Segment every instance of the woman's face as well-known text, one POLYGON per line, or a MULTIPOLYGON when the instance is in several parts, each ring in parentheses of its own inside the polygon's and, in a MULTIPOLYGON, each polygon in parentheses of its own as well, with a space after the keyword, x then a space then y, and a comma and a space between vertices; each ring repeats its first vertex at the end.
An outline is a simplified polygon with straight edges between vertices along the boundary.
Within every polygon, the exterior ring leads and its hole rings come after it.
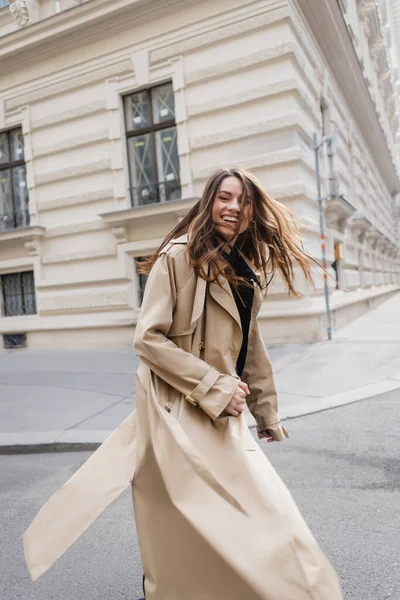
POLYGON ((213 203, 212 213, 212 217, 215 229, 225 240, 234 242, 239 234, 247 230, 253 215, 253 208, 251 199, 243 199, 243 185, 240 179, 234 176, 228 176, 222 182, 213 203), (239 230, 237 228, 242 202, 245 202, 242 218, 239 230))

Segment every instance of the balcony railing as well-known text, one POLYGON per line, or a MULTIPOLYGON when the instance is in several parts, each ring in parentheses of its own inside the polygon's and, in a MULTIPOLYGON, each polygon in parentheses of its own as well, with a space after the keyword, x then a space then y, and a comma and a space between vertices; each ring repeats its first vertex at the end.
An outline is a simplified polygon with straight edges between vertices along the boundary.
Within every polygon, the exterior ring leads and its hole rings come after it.
POLYGON ((130 189, 132 206, 139 206, 181 199, 181 186, 179 181, 173 180, 174 181, 158 182, 134 187, 130 189))
POLYGON ((24 227, 28 227, 30 223, 29 211, 25 209, 17 212, 5 214, 0 214, 0 232, 2 232, 24 227))

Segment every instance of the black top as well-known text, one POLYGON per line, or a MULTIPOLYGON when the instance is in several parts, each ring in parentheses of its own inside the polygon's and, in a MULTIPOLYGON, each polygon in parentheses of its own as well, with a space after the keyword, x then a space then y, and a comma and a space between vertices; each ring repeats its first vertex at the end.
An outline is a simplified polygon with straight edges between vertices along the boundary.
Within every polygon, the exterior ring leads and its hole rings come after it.
MULTIPOLYGON (((246 360, 248 345, 248 339, 251 316, 254 294, 254 288, 247 287, 242 283, 236 289, 231 283, 231 289, 237 306, 241 321, 242 332, 243 336, 241 349, 236 364, 236 372, 240 378, 243 373, 246 360)), ((258 283, 257 277, 245 260, 240 254, 236 246, 233 246, 230 254, 224 254, 235 272, 236 276, 244 278, 250 281, 254 281, 258 283)))

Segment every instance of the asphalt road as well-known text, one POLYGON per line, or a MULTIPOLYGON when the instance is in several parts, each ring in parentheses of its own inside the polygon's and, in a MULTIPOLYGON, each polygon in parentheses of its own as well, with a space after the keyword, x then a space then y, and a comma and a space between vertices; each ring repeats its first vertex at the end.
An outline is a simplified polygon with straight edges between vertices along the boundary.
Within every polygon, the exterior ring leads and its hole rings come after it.
MULTIPOLYGON (((287 422, 291 437, 285 444, 262 444, 270 459, 289 487, 311 528, 341 577, 344 599, 360 600, 400 600, 400 412, 398 407, 400 395, 399 390, 371 400, 287 422)), ((133 600, 139 597, 141 571, 129 491, 114 503, 51 570, 34 585, 30 582, 23 558, 22 533, 45 500, 85 461, 89 453, 71 453, 16 456, 0 456, 1 489, 0 494, 0 600, 133 600)))

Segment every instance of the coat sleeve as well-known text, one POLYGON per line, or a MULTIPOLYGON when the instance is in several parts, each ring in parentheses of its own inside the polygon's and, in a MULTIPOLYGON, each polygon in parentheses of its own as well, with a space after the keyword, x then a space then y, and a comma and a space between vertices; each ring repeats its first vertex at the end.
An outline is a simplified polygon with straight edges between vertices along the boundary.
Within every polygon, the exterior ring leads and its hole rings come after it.
POLYGON ((185 396, 186 400, 202 409, 214 420, 222 413, 230 401, 238 386, 238 380, 231 376, 224 374, 201 359, 178 347, 172 340, 167 337, 172 324, 177 294, 177 287, 175 279, 173 264, 173 257, 165 253, 158 258, 149 275, 134 339, 134 350, 143 362, 158 376, 185 396))
POLYGON ((258 431, 268 431, 275 441, 279 441, 284 440, 288 435, 285 428, 281 425, 278 413, 278 403, 272 367, 265 345, 262 339, 258 322, 256 319, 251 329, 249 337, 248 348, 245 367, 242 378, 247 384, 251 393, 247 398, 247 403, 250 411, 257 422, 258 431))

